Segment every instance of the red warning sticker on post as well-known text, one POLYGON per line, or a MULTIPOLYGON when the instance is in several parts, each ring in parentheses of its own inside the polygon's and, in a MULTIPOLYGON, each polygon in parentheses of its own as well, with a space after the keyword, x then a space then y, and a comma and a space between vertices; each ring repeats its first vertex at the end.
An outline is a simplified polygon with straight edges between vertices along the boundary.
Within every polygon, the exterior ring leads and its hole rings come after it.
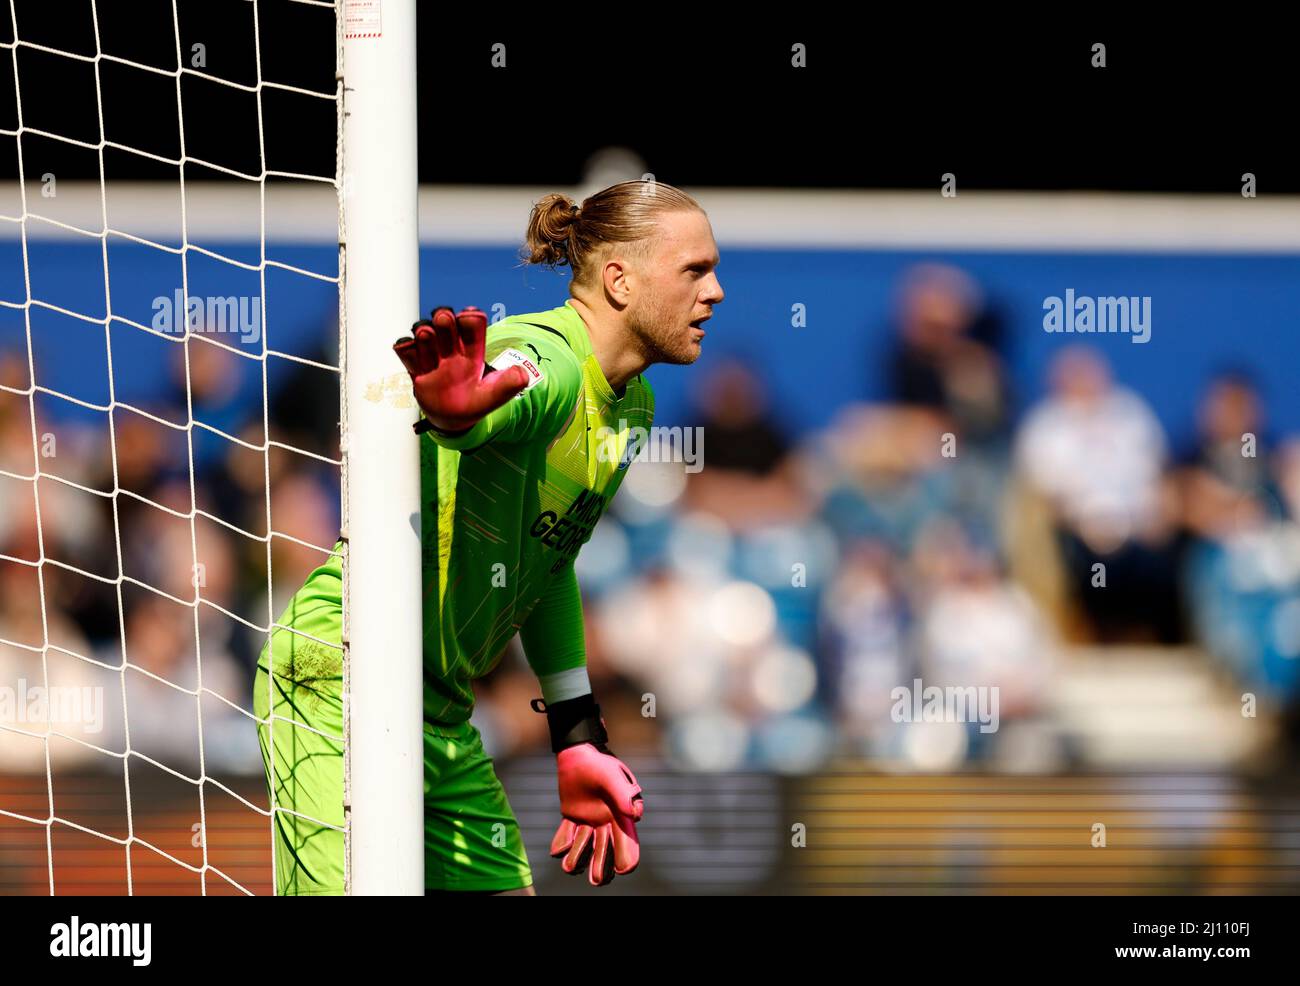
POLYGON ((377 38, 382 36, 382 0, 345 0, 344 11, 344 35, 346 39, 361 38, 377 38))

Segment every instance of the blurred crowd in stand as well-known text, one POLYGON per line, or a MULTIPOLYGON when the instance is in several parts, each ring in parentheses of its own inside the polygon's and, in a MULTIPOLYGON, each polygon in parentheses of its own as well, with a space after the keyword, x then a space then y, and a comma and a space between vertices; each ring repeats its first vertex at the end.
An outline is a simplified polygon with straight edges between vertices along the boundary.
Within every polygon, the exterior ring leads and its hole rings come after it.
MULTIPOLYGON (((862 353, 863 365, 881 374, 890 399, 845 405, 829 427, 793 440, 770 393, 771 368, 729 360, 691 371, 697 406, 688 429, 655 433, 579 558, 591 681, 619 747, 658 747, 686 769, 754 768, 801 773, 842 752, 920 765, 988 761, 1047 723, 1063 653, 1070 644, 1193 644, 1215 671, 1295 719, 1300 649, 1300 439, 1271 433, 1250 371, 1232 367, 1201 381, 1196 442, 1175 449, 1143 396, 1115 381, 1101 348, 1063 344, 1053 361, 1045 397, 1027 402, 1011 388, 1005 321, 974 279, 952 266, 914 266, 900 282, 889 350, 862 353), (895 688, 925 685, 998 688, 1000 729, 906 730, 893 713, 895 688)), ((251 446, 197 428, 187 433, 186 364, 177 345, 171 396, 134 412, 99 413, 45 420, 52 399, 39 396, 34 424, 28 398, 0 390, 0 471, 30 477, 40 454, 39 498, 31 482, 0 475, 0 553, 46 566, 0 561, 0 639, 0 685, 103 687, 103 710, 63 729, 108 752, 131 748, 181 773, 260 770, 249 692, 264 625, 275 617, 338 535, 338 416, 337 377, 306 369, 269 396, 270 452, 266 454, 260 382, 219 346, 190 342, 188 380, 193 416, 251 446)), ((516 641, 480 687, 475 720, 496 757, 544 749, 545 721, 527 706, 539 690, 516 641)), ((0 771, 45 770, 41 740, 7 731, 0 742, 0 771)), ((115 768, 111 754, 59 740, 59 763, 115 768)), ((0 352, 0 384, 28 387, 26 356, 0 352)))

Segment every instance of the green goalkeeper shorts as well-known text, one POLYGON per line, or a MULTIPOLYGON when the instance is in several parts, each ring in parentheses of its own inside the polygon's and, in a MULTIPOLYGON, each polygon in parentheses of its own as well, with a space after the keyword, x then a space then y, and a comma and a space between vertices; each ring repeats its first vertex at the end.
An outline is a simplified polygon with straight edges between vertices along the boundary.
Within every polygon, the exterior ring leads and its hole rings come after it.
MULTIPOLYGON (((280 629, 275 635, 277 671, 268 677, 266 649, 259 662, 254 691, 254 711, 259 720, 267 720, 273 703, 276 719, 258 725, 260 745, 274 806, 289 810, 273 812, 276 893, 286 895, 338 895, 344 892, 342 652, 280 629)), ((424 723, 425 889, 460 891, 502 891, 531 886, 531 873, 519 826, 477 730, 468 721, 457 724, 424 723)), ((331 640, 306 620, 303 631, 331 640)))

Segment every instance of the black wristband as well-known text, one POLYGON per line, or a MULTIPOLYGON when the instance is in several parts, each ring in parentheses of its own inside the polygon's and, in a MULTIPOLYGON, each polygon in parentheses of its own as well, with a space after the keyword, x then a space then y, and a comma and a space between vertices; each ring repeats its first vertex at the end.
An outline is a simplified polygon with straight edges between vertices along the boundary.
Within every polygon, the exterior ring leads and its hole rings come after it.
POLYGON ((472 427, 450 432, 437 428, 427 417, 421 417, 418 421, 413 424, 413 430, 417 435, 422 434, 427 431, 433 431, 442 436, 447 437, 457 437, 465 434, 472 430, 472 427))
POLYGON ((565 749, 588 741, 603 753, 609 753, 607 746, 608 736, 600 715, 600 710, 591 693, 580 697, 548 704, 542 699, 534 699, 530 704, 534 711, 547 714, 552 751, 557 754, 565 749))

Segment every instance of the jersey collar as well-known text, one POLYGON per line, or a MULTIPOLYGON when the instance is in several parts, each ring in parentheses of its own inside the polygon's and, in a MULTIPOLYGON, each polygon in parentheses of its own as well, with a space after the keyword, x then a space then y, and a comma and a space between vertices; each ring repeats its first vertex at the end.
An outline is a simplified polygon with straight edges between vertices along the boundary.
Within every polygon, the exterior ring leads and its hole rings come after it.
POLYGON ((616 395, 606 378, 592 349, 589 332, 580 314, 566 301, 560 308, 566 313, 566 321, 571 330, 570 335, 579 335, 584 353, 584 362, 590 363, 590 371, 587 375, 597 396, 605 403, 618 404, 626 395, 628 389, 625 383, 622 395, 616 395))

